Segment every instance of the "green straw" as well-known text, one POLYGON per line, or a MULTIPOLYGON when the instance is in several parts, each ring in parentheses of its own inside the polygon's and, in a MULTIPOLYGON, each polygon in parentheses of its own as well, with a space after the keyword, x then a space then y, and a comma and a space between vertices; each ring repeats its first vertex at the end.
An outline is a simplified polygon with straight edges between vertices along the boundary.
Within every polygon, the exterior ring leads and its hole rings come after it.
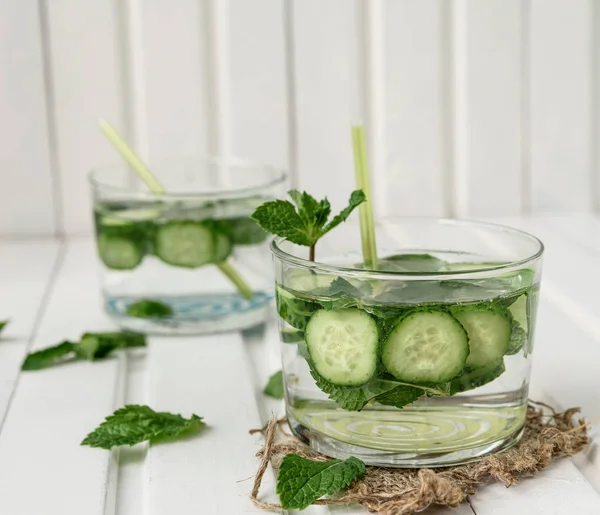
POLYGON ((372 207, 369 169, 365 129, 363 125, 352 126, 352 136, 354 156, 356 187, 364 192, 367 200, 358 207, 362 245, 363 258, 365 266, 372 269, 377 269, 378 264, 373 212, 372 207))
MULTIPOLYGON (((99 125, 102 132, 108 140, 121 155, 129 165, 146 184, 152 192, 159 195, 165 193, 165 189, 150 170, 131 148, 115 129, 107 121, 100 119, 99 125)), ((239 292, 245 299, 249 300, 253 297, 253 293, 251 289, 238 272, 234 269, 232 265, 226 262, 215 264, 221 271, 236 287, 239 292)))

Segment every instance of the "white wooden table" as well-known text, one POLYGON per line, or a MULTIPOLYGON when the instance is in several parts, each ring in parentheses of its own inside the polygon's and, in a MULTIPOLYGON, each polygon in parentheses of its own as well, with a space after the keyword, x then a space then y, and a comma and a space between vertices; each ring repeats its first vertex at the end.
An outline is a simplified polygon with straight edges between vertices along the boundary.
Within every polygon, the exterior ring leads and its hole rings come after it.
MULTIPOLYGON (((261 445, 260 436, 249 436, 248 429, 262 426, 272 414, 282 415, 283 403, 266 398, 261 391, 269 375, 279 368, 276 334, 271 323, 264 333, 243 336, 237 333, 205 337, 149 338, 148 352, 126 354, 98 363, 76 363, 37 372, 19 373, 24 354, 85 332, 113 327, 100 308, 98 277, 91 239, 62 242, 51 240, 0 241, 0 318, 12 318, 0 341, 0 515, 69 515, 114 514, 120 515, 213 514, 233 515, 260 511, 247 500, 257 463, 254 455, 261 445), (155 409, 203 416, 210 428, 194 439, 149 447, 144 445, 112 452, 78 446, 83 437, 116 408, 126 403, 146 403, 155 409)), ((563 408, 581 405, 584 417, 600 416, 600 220, 586 214, 499 220, 537 234, 547 246, 537 333, 531 396, 563 408)), ((432 510, 428 512, 487 515, 538 514, 600 514, 600 459, 597 444, 592 443, 586 452, 572 460, 560 460, 543 473, 510 489, 497 485, 486 486, 458 510, 432 510)), ((323 507, 306 509, 307 514, 358 514, 367 512, 355 507, 329 509, 323 507)), ((274 478, 269 473, 262 494, 274 501, 274 478)), ((600 435, 599 426, 591 428, 592 437, 600 435)))

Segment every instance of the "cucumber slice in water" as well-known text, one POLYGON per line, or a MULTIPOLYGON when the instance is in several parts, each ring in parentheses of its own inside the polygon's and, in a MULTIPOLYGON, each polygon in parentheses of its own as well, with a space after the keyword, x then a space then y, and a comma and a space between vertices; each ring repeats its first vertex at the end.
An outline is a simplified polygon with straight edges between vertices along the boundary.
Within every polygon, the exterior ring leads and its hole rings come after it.
POLYGON ((509 348, 512 328, 510 316, 500 308, 494 308, 487 306, 474 306, 454 309, 452 313, 464 327, 468 333, 470 352, 465 365, 471 368, 485 367, 499 361, 509 348))
POLYGON ((233 245, 231 240, 228 235, 221 232, 216 231, 214 234, 214 250, 213 261, 216 263, 221 263, 227 260, 233 249, 233 245))
POLYGON ((305 335, 309 354, 314 368, 319 375, 332 384, 339 386, 358 386, 366 383, 375 375, 377 366, 378 332, 376 323, 371 316, 362 310, 350 308, 335 311, 319 310, 311 318, 307 326, 305 335))
POLYGON ((461 324, 453 317, 444 311, 432 311, 417 312, 407 316, 392 330, 383 345, 382 361, 387 370, 398 380, 414 383, 440 383, 448 381, 456 376, 462 371, 469 352, 467 333, 461 324))
POLYGON ((184 221, 173 221, 161 225, 157 230, 155 241, 155 253, 164 262, 174 266, 193 268, 199 267, 212 262, 215 255, 214 232, 202 222, 184 221))
POLYGON ((107 268, 115 270, 130 270, 138 266, 142 260, 144 254, 139 244, 133 240, 117 235, 113 236, 108 234, 101 233, 98 237, 97 243, 98 245, 98 253, 100 258, 107 268))

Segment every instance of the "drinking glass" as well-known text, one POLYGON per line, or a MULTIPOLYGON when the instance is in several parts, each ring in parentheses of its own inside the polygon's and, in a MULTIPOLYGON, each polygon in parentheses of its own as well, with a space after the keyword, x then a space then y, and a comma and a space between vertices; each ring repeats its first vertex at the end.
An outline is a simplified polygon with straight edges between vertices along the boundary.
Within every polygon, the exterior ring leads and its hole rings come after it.
POLYGON ((166 190, 164 194, 153 194, 125 164, 101 167, 91 172, 90 179, 94 210, 96 242, 101 271, 102 295, 106 312, 124 329, 161 334, 195 334, 237 330, 257 325, 265 319, 273 292, 271 270, 266 264, 269 259, 268 236, 249 216, 257 206, 282 194, 287 174, 279 168, 251 164, 241 160, 207 159, 179 159, 150 163, 153 171, 166 190))
POLYGON ((468 462, 515 445, 524 432, 543 246, 537 238, 518 230, 486 223, 423 218, 387 219, 376 225, 378 267, 363 268, 359 227, 349 222, 338 227, 317 244, 316 261, 308 261, 308 250, 277 237, 271 244, 276 274, 276 298, 279 323, 287 416, 292 432, 320 453, 337 458, 356 457, 371 465, 402 467, 436 467, 468 462))

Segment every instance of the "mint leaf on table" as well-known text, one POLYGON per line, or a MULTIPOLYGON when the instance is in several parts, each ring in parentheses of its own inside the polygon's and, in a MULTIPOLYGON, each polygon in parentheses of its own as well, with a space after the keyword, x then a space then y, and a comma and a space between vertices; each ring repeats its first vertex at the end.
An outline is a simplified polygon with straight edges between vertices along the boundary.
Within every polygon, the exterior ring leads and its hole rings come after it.
POLYGON ((109 449, 116 446, 127 445, 131 446, 144 441, 164 437, 175 437, 185 432, 202 429, 205 425, 201 417, 194 414, 188 419, 176 414, 165 412, 157 412, 145 405, 128 405, 115 411, 113 415, 108 416, 95 430, 86 436, 81 445, 109 449))
POLYGON ((284 509, 304 509, 318 499, 326 495, 330 495, 349 486, 353 481, 364 476, 366 469, 365 464, 354 456, 342 461, 337 459, 325 462, 315 461, 301 457, 295 454, 287 454, 281 462, 278 473, 276 490, 284 509))
POLYGON ((286 200, 278 200, 266 202, 257 208, 251 216, 264 230, 299 245, 313 247, 320 238, 347 218, 356 207, 367 199, 361 190, 354 190, 350 196, 349 205, 345 208, 328 223, 327 222, 331 212, 331 207, 327 198, 318 201, 306 192, 300 192, 296 190, 289 190, 288 195, 292 198, 293 203, 286 200))
POLYGON ((173 314, 173 309, 168 305, 164 303, 150 299, 143 299, 129 305, 126 310, 127 314, 130 316, 138 318, 160 318, 174 315, 173 314))
POLYGON ((78 344, 68 341, 63 341, 63 342, 55 346, 43 349, 39 351, 29 354, 25 359, 22 365, 22 370, 37 370, 49 367, 68 360, 74 358, 74 349, 78 344))
POLYGON ((0 334, 2 331, 8 323, 9 321, 7 320, 3 320, 5 321, 0 321, 0 334))
POLYGON ((78 359, 95 360, 107 357, 113 350, 118 349, 136 347, 142 347, 146 345, 145 334, 125 331, 123 332, 112 332, 84 333, 79 343, 65 341, 55 346, 46 348, 36 352, 28 354, 22 365, 22 370, 37 370, 49 367, 67 361, 78 359))
POLYGON ((271 397, 275 399, 284 399, 284 388, 282 371, 280 370, 271 376, 264 390, 264 394, 271 397))
POLYGON ((122 332, 86 333, 82 336, 80 343, 74 349, 78 357, 89 360, 101 359, 108 356, 113 350, 118 349, 136 347, 142 347, 146 345, 144 334, 133 332, 126 331, 122 332))

